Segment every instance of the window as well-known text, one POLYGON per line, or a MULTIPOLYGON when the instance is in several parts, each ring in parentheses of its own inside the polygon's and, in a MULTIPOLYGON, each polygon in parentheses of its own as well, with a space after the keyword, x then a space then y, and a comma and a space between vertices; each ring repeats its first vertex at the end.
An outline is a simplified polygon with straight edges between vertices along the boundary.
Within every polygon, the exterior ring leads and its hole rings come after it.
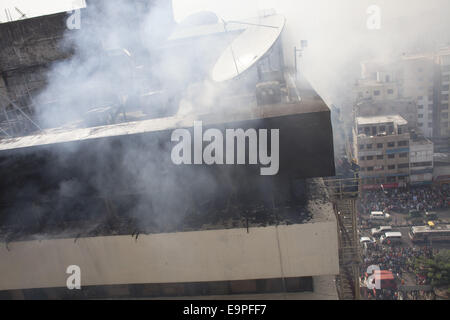
POLYGON ((389 126, 389 132, 392 133, 394 132, 394 128, 391 124, 391 126, 389 126))
POLYGON ((405 168, 409 168, 409 164, 407 163, 401 163, 403 164, 398 164, 398 168, 400 169, 405 168))
POLYGON ((372 149, 372 144, 367 144, 367 149, 372 149))
POLYGON ((422 105, 418 105, 418 107, 417 105, 418 109, 423 109, 425 107, 422 105))
MULTIPOLYGON (((379 132, 385 132, 386 131, 386 127, 384 126, 380 126, 379 130, 381 131, 379 132)), ((380 111, 381 113, 381 110, 380 111)))
POLYGON ((445 81, 450 81, 450 75, 446 75, 442 77, 442 81, 447 82, 445 81))
POLYGON ((366 160, 365 159, 365 156, 361 156, 359 159, 362 161, 366 160))
POLYGON ((396 166, 397 165, 389 165, 388 168, 388 170, 395 170, 396 166))
POLYGON ((383 160, 384 158, 384 156, 382 155, 377 155, 377 160, 383 160))
POLYGON ((387 177, 387 182, 391 183, 396 182, 396 177, 387 177))
POLYGON ((442 100, 444 101, 448 101, 449 99, 449 94, 442 94, 442 100))
POLYGON ((373 160, 373 156, 367 156, 367 158, 366 156, 367 160, 373 160))
POLYGON ((380 91, 379 90, 375 90, 374 93, 375 96, 379 96, 380 95, 380 91))
POLYGON ((430 123, 432 122, 428 123, 428 127, 431 128, 432 128, 432 123, 430 123))
POLYGON ((388 157, 388 159, 394 159, 395 158, 395 154, 389 154, 388 157))
POLYGON ((377 146, 378 149, 383 148, 383 144, 382 143, 378 143, 377 146))
POLYGON ((423 96, 418 96, 418 100, 422 100, 423 98, 423 96))
POLYGON ((432 164, 432 162, 415 162, 417 163, 412 163, 411 165, 412 167, 416 167, 431 166, 432 164))
POLYGON ((374 168, 372 167, 367 167, 367 171, 373 171, 374 168))
POLYGON ((423 118, 424 115, 422 114, 418 114, 418 118, 420 119, 423 118))
POLYGON ((418 127, 423 127, 423 123, 418 123, 418 127))
POLYGON ((361 166, 360 171, 365 171, 366 168, 362 167, 361 166))
POLYGON ((399 156, 401 158, 406 158, 408 155, 408 153, 400 153, 399 156))
POLYGON ((362 150, 364 149, 365 145, 361 144, 360 146, 359 144, 359 149, 362 150))
POLYGON ((389 94, 393 94, 394 92, 394 90, 392 89, 388 89, 387 92, 389 94))
POLYGON ((442 87, 442 91, 449 91, 450 87, 450 86, 448 83, 447 85, 443 85, 442 87))
POLYGON ((450 71, 450 65, 447 65, 442 67, 442 71, 445 72, 450 71))
POLYGON ((388 142, 387 146, 390 147, 395 147, 395 143, 393 142, 388 142))
POLYGON ((442 113, 442 118, 447 119, 448 119, 448 113, 442 113))
POLYGON ((399 148, 401 146, 407 146, 408 145, 408 141, 399 141, 398 144, 399 148))

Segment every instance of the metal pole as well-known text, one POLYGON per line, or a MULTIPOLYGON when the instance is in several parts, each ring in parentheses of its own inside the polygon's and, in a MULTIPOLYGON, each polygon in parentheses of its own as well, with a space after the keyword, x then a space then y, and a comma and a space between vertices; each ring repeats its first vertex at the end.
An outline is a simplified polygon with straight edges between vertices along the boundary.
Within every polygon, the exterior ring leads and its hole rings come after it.
POLYGON ((295 73, 295 77, 297 81, 297 49, 298 48, 294 47, 294 57, 295 73))
POLYGON ((0 95, 0 97, 2 97, 7 101, 17 110, 28 120, 35 126, 37 127, 39 131, 42 131, 42 129, 25 113, 12 101, 7 97, 2 95, 0 95))

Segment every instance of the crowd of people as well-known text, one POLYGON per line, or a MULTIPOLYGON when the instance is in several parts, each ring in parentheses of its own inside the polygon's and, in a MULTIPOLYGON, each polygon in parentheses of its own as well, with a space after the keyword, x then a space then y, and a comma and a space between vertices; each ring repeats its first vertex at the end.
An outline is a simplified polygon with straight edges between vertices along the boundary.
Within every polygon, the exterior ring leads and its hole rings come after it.
MULTIPOLYGON (((411 281, 415 281, 415 285, 424 285, 429 284, 428 279, 424 276, 416 273, 414 269, 414 259, 420 257, 432 258, 438 249, 433 249, 429 247, 394 247, 384 246, 376 243, 363 251, 363 259, 361 267, 361 280, 363 281, 368 276, 367 271, 370 266, 376 266, 383 270, 391 271, 397 281, 404 286, 407 281, 408 285, 412 285, 411 281)), ((399 292, 397 288, 384 288, 379 290, 368 291, 367 298, 371 299, 396 300, 404 294, 399 292)), ((427 294, 424 292, 413 292, 408 293, 409 298, 422 298, 427 294)))
POLYGON ((360 212, 365 213, 369 213, 372 211, 382 211, 387 213, 394 212, 401 213, 408 212, 412 210, 423 211, 430 211, 444 209, 448 209, 450 206, 450 189, 445 185, 443 186, 427 186, 403 188, 399 189, 375 190, 365 191, 362 195, 360 202, 360 212))

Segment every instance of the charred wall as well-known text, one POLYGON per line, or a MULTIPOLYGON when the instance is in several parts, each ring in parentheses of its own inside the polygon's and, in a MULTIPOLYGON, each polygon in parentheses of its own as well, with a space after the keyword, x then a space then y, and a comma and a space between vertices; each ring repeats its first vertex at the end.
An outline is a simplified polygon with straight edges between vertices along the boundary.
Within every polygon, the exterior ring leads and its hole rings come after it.
MULTIPOLYGON (((64 223, 72 224, 69 230, 78 229, 86 231, 97 226, 122 221, 126 226, 124 230, 117 230, 118 226, 96 231, 100 234, 127 233, 144 229, 149 232, 173 231, 217 226, 223 228, 228 216, 231 221, 227 227, 243 226, 240 222, 261 225, 275 224, 280 219, 293 223, 299 223, 309 220, 309 215, 304 208, 308 197, 308 185, 301 179, 334 175, 333 148, 329 111, 298 114, 204 126, 204 131, 211 127, 221 130, 239 128, 280 129, 280 163, 278 176, 260 176, 260 165, 176 165, 171 162, 171 151, 175 143, 171 141, 172 129, 133 135, 129 135, 4 151, 0 153, 0 220, 3 227, 31 227, 26 233, 46 233, 56 225, 56 233, 64 223)), ((188 128, 193 138, 192 128, 188 128)))

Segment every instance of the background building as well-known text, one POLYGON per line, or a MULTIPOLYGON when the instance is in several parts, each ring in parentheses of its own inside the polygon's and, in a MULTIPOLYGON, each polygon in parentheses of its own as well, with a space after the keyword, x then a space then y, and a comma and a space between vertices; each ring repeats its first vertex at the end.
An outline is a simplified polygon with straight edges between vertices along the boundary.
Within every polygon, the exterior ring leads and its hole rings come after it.
POLYGON ((360 167, 360 177, 362 178, 363 188, 377 188, 382 184, 393 187, 406 184, 410 173, 409 164, 410 151, 409 146, 410 135, 407 126, 407 121, 397 114, 392 116, 360 117, 356 118, 357 154, 358 163, 360 167))
POLYGON ((434 151, 434 146, 432 142, 428 139, 421 137, 414 133, 411 133, 410 148, 410 185, 422 185, 431 184, 433 180, 433 171, 434 163, 433 159, 434 151))

